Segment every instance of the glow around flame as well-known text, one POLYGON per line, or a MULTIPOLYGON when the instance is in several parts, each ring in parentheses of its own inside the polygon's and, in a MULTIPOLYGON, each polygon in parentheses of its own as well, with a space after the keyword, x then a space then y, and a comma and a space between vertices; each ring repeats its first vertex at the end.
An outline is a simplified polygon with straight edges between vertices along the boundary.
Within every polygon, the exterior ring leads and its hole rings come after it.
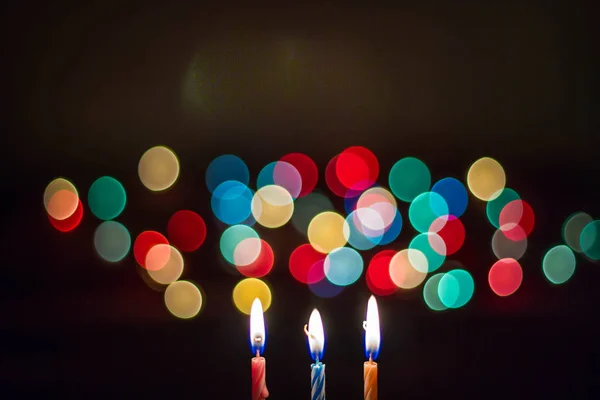
POLYGON ((314 309, 311 314, 308 325, 308 339, 310 351, 313 360, 318 361, 322 359, 324 351, 325 341, 324 330, 321 317, 319 311, 316 309, 314 309))
POLYGON ((253 302, 251 307, 250 318, 250 341, 253 353, 262 353, 266 340, 265 325, 264 321, 262 303, 257 297, 253 302))
POLYGON ((379 316, 377 304, 375 297, 371 296, 368 302, 366 320, 363 324, 365 331, 365 350, 367 357, 372 357, 372 359, 376 359, 378 355, 380 346, 380 329, 379 316))

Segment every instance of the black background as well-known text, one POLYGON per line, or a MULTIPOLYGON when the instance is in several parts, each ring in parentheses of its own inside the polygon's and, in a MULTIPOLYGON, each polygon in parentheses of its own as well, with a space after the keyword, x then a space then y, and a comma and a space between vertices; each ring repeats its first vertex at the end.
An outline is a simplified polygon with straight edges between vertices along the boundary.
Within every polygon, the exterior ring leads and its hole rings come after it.
MULTIPOLYGON (((575 210, 599 216, 597 67, 593 64, 594 42, 592 11, 579 2, 514 4, 499 2, 423 2, 409 6, 306 6, 275 9, 152 4, 132 5, 104 2, 38 5, 15 1, 5 9, 3 26, 6 129, 2 157, 3 259, 0 280, 0 396, 13 399, 38 394, 83 398, 250 398, 250 356, 247 335, 248 321, 232 304, 231 291, 239 278, 224 272, 217 245, 220 230, 211 217, 203 170, 214 157, 231 152, 247 161, 254 179, 262 166, 291 151, 308 153, 320 166, 320 188, 326 190, 322 175, 327 161, 349 145, 366 145, 380 158, 383 184, 393 162, 408 155, 424 159, 436 180, 449 175, 464 178, 470 163, 485 155, 503 163, 508 181, 536 211, 536 226, 523 261, 524 281, 517 294, 499 299, 487 286, 487 272, 495 260, 490 245, 493 228, 485 219, 485 205, 472 197, 465 218, 467 242, 456 257, 476 278, 475 298, 463 309, 439 313, 427 310, 419 290, 379 299, 382 329, 379 382, 381 399, 458 398, 595 398, 600 388, 599 267, 579 257, 575 276, 565 286, 551 287, 540 270, 543 253, 561 240, 561 224, 575 210), (67 176, 84 194, 99 175, 114 175, 128 190, 128 206, 120 218, 134 236, 146 229, 165 231, 168 218, 177 209, 191 208, 208 221, 208 239, 201 249, 187 257, 186 277, 201 284, 206 302, 198 318, 186 322, 170 316, 159 293, 143 283, 132 256, 116 266, 105 265, 94 253, 91 236, 99 222, 86 209, 82 225, 70 234, 60 234, 49 225, 41 200, 44 187, 56 176, 67 176), (162 143, 175 149, 183 165, 178 183, 166 193, 152 194, 138 182, 137 163, 144 150, 162 143)), ((302 328, 314 306, 322 313, 326 332, 327 393, 333 400, 362 398, 363 320, 369 294, 363 279, 329 301, 317 298, 288 274, 287 259, 293 248, 307 240, 289 226, 276 231, 259 231, 275 250, 276 265, 268 280, 275 300, 267 313, 267 382, 273 399, 309 398, 309 357, 302 328)), ((407 223, 398 241, 388 248, 403 249, 414 233, 407 223)))

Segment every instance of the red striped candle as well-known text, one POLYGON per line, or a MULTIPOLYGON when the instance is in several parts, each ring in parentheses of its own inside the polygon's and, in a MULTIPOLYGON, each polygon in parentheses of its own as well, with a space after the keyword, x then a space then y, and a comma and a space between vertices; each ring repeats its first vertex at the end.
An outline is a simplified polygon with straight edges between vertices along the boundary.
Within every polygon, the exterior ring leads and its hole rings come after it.
POLYGON ((250 340, 252 349, 256 356, 252 358, 251 366, 252 378, 252 400, 263 400, 269 397, 269 393, 266 384, 266 359, 260 355, 264 349, 265 339, 266 336, 262 305, 257 297, 252 304, 250 316, 250 340))

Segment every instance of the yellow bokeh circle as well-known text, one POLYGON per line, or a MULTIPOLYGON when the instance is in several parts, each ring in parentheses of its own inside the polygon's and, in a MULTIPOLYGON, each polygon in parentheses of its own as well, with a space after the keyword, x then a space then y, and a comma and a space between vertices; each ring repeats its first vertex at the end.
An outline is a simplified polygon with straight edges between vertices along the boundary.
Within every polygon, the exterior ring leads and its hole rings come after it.
POLYGON ((347 242, 349 234, 349 228, 347 223, 343 217, 339 214, 331 211, 327 211, 316 215, 309 224, 307 233, 308 239, 313 248, 319 252, 326 254, 337 248, 343 247, 347 242))
POLYGON ((172 186, 178 178, 180 170, 180 164, 178 158, 172 150, 164 146, 156 146, 146 151, 142 156, 139 162, 138 169, 138 174, 143 185, 150 190, 155 191, 162 191, 172 186))
POLYGON ((49 183, 45 190, 43 198, 45 208, 49 216, 57 220, 63 220, 68 218, 74 214, 79 204, 79 197, 76 187, 69 181, 63 178, 57 178, 49 183))
POLYGON ((411 289, 420 285, 425 279, 427 275, 428 262, 426 257, 421 251, 414 249, 404 249, 395 254, 390 261, 389 269, 390 277, 394 284, 400 288, 407 289, 411 289))
POLYGON ((267 311, 271 304, 272 298, 271 290, 265 282, 259 279, 253 278, 248 278, 239 282, 235 287, 233 291, 233 301, 237 309, 241 312, 247 315, 250 315, 251 307, 253 302, 257 297, 262 302, 263 311, 267 311))
POLYGON ((167 288, 164 295, 165 304, 168 310, 176 317, 184 319, 192 318, 198 314, 202 306, 203 301, 201 292, 197 286, 188 281, 177 281, 170 284, 167 288))
POLYGON ((499 196, 504 188, 506 183, 505 171, 498 161, 488 157, 484 157, 473 163, 468 172, 467 177, 467 182, 469 189, 473 195, 479 199, 486 201, 492 200, 499 196))
POLYGON ((146 258, 146 267, 148 271, 148 275, 156 282, 165 285, 171 284, 179 279, 183 273, 184 263, 182 255, 175 247, 165 244, 158 244, 149 251, 146 258), (168 257, 163 261, 163 253, 167 253, 168 257), (155 267, 150 267, 155 263, 160 263, 155 267))
POLYGON ((288 222, 291 218, 294 210, 294 203, 291 194, 283 187, 276 185, 267 185, 257 190, 253 197, 251 205, 252 215, 260 225, 269 228, 277 228, 282 226, 288 222))

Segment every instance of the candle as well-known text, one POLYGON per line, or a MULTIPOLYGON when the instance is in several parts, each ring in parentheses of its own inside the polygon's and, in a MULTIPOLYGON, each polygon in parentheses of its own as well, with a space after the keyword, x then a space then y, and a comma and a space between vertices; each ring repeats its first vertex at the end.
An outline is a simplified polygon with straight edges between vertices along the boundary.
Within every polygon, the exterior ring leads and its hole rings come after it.
POLYGON ((252 358, 251 366, 252 368, 252 400, 265 400, 269 395, 266 385, 266 359, 260 355, 264 348, 266 336, 262 305, 257 297, 252 304, 250 316, 250 341, 253 353, 257 355, 252 358))
POLYGON ((321 361, 324 351, 324 346, 325 342, 324 331, 320 314, 315 308, 310 317, 308 325, 305 325, 304 330, 308 338, 309 347, 311 356, 315 362, 311 366, 311 400, 325 400, 325 365, 321 361))
POLYGON ((380 344, 380 330, 379 317, 377 303, 373 295, 368 301, 366 321, 363 322, 363 327, 365 331, 365 351, 369 361, 364 363, 364 400, 377 400, 378 396, 377 374, 378 375, 377 363, 373 361, 376 359, 379 352, 380 344))

